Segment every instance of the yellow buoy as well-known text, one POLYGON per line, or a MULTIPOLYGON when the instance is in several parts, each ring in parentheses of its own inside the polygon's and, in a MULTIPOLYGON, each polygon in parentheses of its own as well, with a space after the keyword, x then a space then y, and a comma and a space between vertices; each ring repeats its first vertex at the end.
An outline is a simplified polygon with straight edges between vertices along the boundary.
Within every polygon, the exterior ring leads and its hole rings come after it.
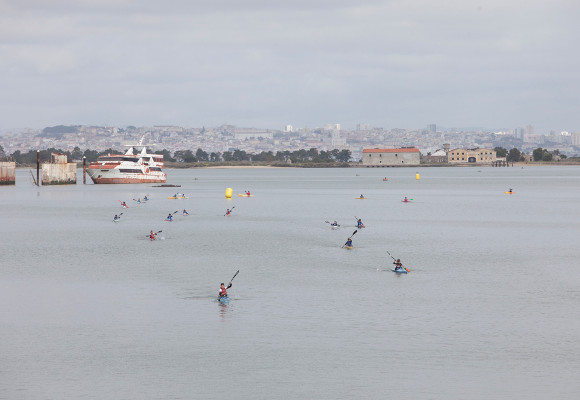
POLYGON ((416 180, 420 180, 420 175, 418 172, 416 175, 416 180))
POLYGON ((225 197, 229 199, 231 199, 232 198, 233 190, 232 188, 227 188, 225 192, 225 197))

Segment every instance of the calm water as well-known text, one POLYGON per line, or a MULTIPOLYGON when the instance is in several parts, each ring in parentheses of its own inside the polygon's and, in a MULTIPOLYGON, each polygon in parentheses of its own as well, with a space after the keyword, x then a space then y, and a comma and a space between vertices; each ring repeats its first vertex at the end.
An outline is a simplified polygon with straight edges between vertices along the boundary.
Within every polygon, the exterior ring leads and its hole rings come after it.
POLYGON ((181 188, 156 188, 140 185, 84 185, 37 188, 31 185, 28 171, 18 170, 16 187, 0 187, 0 399, 455 399, 576 399, 580 397, 580 274, 578 242, 580 235, 580 167, 528 167, 522 168, 320 169, 234 169, 168 170, 169 183, 182 184, 181 188), (239 268, 226 307, 215 300, 220 281, 227 282, 239 268), (367 228, 356 233, 352 252, 340 247, 354 230, 355 216, 362 218, 367 228), (388 250, 412 271, 407 275, 394 275, 388 250), (343 226, 335 232, 323 221, 336 219, 343 226), (185 192, 188 200, 168 200, 176 191, 185 192), (139 205, 132 200, 150 193, 150 202, 139 205), (150 230, 163 231, 153 243, 146 236, 150 230), (235 199, 224 199, 225 188, 233 187, 235 199), (167 214, 178 210, 174 223, 163 221, 167 214), (251 190, 255 198, 238 198, 244 190, 251 190), (122 212, 121 223, 112 223, 112 216, 122 212), (234 206, 233 215, 224 218, 225 209, 234 206), (125 200, 130 208, 123 211, 118 200, 125 200), (414 203, 401 203, 404 196, 414 199, 414 203), (363 192, 369 200, 353 199, 363 192), (503 194, 511 186, 516 194, 503 194), (192 214, 182 217, 184 207, 192 214))

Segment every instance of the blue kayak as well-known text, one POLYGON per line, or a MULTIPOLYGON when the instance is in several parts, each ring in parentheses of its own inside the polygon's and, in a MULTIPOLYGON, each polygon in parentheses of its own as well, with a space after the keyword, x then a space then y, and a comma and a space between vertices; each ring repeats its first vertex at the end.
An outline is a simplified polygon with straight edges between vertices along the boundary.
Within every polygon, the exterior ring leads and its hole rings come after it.
POLYGON ((219 297, 218 300, 220 303, 225 304, 229 304, 230 301, 228 296, 223 296, 225 297, 219 297))
POLYGON ((409 272, 407 271, 403 268, 396 268, 392 270, 393 272, 398 273, 402 273, 406 274, 409 272))

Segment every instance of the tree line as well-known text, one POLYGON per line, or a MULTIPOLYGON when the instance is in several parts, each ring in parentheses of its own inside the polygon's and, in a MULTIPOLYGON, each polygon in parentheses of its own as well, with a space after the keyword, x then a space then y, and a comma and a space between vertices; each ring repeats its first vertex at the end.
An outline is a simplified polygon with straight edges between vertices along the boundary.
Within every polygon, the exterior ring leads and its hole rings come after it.
MULTIPOLYGON (((553 161, 556 156, 560 159, 567 159, 566 155, 560 153, 560 151, 556 149, 551 152, 546 149, 540 147, 533 150, 532 155, 534 161, 543 161, 548 162, 553 161)), ((516 162, 525 161, 524 154, 520 152, 520 150, 514 147, 509 150, 502 147, 495 147, 494 149, 497 157, 506 157, 506 161, 511 162, 516 162)))
MULTIPOLYGON (((164 160, 168 162, 194 163, 199 162, 237 162, 242 161, 271 163, 275 162, 292 163, 345 163, 349 161, 352 155, 350 150, 343 150, 319 151, 315 147, 308 150, 303 149, 294 151, 279 151, 275 153, 270 151, 255 154, 240 150, 220 152, 207 152, 198 147, 196 152, 189 150, 178 150, 173 153, 165 149, 153 152, 164 156, 164 160)), ((109 154, 124 154, 124 151, 117 150, 110 148, 100 152, 88 149, 82 151, 78 146, 71 151, 65 151, 61 149, 51 148, 39 152, 40 163, 50 161, 51 153, 67 154, 69 162, 82 160, 85 156, 88 163, 95 161, 101 156, 109 154)), ((19 165, 35 165, 37 158, 37 151, 31 150, 25 153, 18 150, 8 156, 19 165)))

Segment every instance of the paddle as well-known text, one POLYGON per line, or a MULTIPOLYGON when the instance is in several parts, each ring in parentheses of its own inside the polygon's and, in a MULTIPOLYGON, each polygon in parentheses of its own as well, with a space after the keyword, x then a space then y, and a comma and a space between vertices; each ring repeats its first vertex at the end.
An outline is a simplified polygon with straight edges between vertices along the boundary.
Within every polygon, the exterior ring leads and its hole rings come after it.
MULTIPOLYGON (((352 238, 357 232, 357 230, 355 230, 349 239, 353 239, 352 238)), ((348 239, 347 241, 343 246, 340 247, 343 247, 343 249, 346 244, 347 243, 348 243, 348 239)))
MULTIPOLYGON (((162 232, 162 230, 158 231, 153 234, 156 235, 162 232)), ((147 235, 145 236, 150 238, 150 235, 147 235)))
POLYGON ((230 279, 230 284, 236 276, 237 276, 240 271, 238 269, 234 276, 230 279))
MULTIPOLYGON (((236 206, 232 207, 232 208, 228 210, 230 210, 230 214, 231 212, 235 207, 236 206)), ((224 216, 228 215, 226 211, 226 215, 225 213, 224 216)))
MULTIPOLYGON (((397 261, 390 253, 388 250, 387 252, 395 262, 397 261)), ((408 272, 410 272, 410 270, 408 268, 404 267, 403 268, 408 272)), ((395 267, 396 269, 396 266, 395 267)))

